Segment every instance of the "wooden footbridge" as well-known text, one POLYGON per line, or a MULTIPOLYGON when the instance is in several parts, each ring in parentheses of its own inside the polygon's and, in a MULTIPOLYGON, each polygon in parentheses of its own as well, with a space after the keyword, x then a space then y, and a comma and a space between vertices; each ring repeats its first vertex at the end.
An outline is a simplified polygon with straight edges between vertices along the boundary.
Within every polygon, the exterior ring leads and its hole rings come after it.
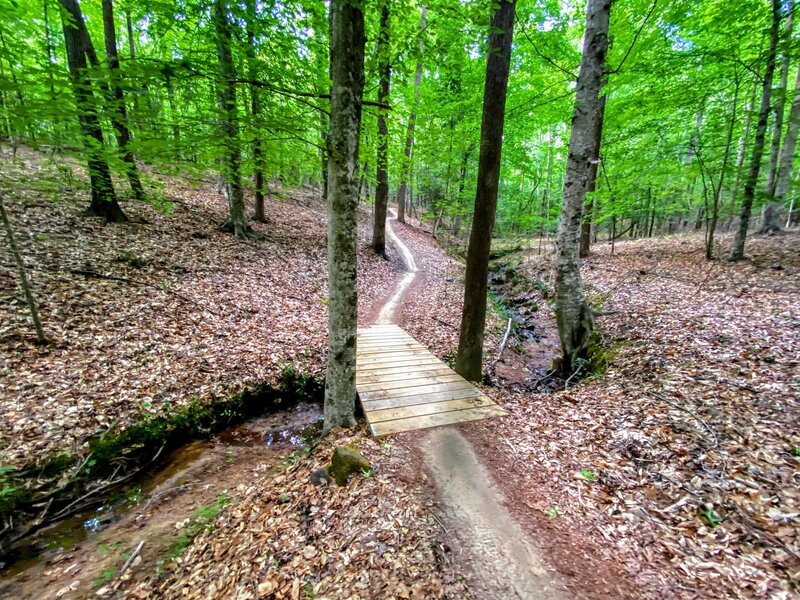
POLYGON ((378 437, 400 432, 447 425, 506 415, 505 411, 472 384, 456 373, 397 325, 377 325, 358 330, 357 347, 357 389, 372 435, 378 437))

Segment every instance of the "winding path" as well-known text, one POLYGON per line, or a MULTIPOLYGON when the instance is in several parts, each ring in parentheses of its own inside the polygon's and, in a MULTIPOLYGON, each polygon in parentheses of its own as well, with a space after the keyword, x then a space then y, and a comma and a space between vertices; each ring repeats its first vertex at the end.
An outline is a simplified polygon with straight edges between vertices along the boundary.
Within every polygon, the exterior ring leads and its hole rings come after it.
MULTIPOLYGON (((449 533, 453 536, 454 554, 468 578, 471 590, 477 598, 494 599, 517 598, 527 600, 538 599, 547 600, 567 597, 564 586, 542 558, 538 550, 504 506, 502 492, 495 486, 473 448, 456 426, 430 430, 419 439, 426 466, 433 476, 440 505, 449 533)), ((393 324, 402 297, 417 277, 418 271, 414 256, 402 240, 395 234, 391 221, 387 219, 386 228, 387 237, 399 252, 405 264, 407 271, 378 315, 375 324, 393 324)))

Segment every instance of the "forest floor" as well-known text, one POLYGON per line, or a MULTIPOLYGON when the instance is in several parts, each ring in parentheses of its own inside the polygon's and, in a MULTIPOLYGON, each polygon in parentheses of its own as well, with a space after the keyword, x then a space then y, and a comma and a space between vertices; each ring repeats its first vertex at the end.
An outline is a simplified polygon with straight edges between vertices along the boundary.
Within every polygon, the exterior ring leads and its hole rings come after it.
MULTIPOLYGON (((502 258, 530 282, 522 293, 536 301, 540 338, 514 338, 490 372, 498 385, 482 387, 512 414, 458 428, 498 491, 514 524, 531 540, 570 598, 791 597, 798 592, 799 457, 800 237, 795 233, 749 241, 747 261, 736 264, 703 261, 701 237, 685 236, 617 243, 614 255, 602 244, 583 266, 611 362, 607 370, 568 388, 546 376, 553 347, 548 258, 524 252, 502 258)), ((22 153, 24 162, 2 167, 6 204, 18 231, 52 346, 35 347, 5 245, 0 250, 1 464, 15 467, 65 451, 81 453, 84 436, 190 400, 223 397, 253 383, 276 382, 288 364, 311 375, 321 373, 326 321, 324 205, 313 192, 275 190, 268 204, 269 224, 256 226, 266 240, 242 243, 216 230, 225 206, 207 182, 194 189, 177 179, 164 178, 165 198, 175 203, 172 217, 143 205, 123 204, 141 222, 107 227, 80 215, 86 199, 80 185, 37 155, 22 153)), ((436 473, 424 468, 426 431, 374 441, 361 428, 306 450, 283 447, 240 450, 212 439, 211 458, 166 479, 116 528, 53 553, 34 569, 0 583, 0 597, 256 597, 482 597, 469 554, 460 552, 478 532, 448 527, 447 503, 437 496, 436 473), (308 475, 329 460, 333 442, 356 444, 375 467, 343 488, 310 486, 308 475), (217 483, 192 491, 185 482, 211 476, 217 483), (141 540, 140 553, 121 577, 118 570, 141 540), (181 536, 187 546, 170 559, 169 551, 181 536)), ((392 224, 412 252, 420 273, 404 296, 397 322, 440 357, 452 358, 457 344, 462 270, 418 224, 392 224)), ((368 251, 366 212, 359 251, 360 322, 371 323, 403 274, 402 260, 391 246, 387 263, 368 251)), ((495 360, 506 320, 492 312, 486 350, 487 364, 495 360)))

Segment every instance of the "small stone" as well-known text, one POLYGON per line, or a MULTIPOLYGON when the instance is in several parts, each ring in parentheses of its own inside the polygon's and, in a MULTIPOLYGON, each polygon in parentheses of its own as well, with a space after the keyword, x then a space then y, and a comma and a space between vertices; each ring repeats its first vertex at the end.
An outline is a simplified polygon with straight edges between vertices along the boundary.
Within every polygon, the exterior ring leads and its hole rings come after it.
POLYGON ((327 485, 333 480, 329 472, 328 468, 322 468, 318 469, 311 473, 309 479, 312 484, 316 486, 322 486, 327 485))

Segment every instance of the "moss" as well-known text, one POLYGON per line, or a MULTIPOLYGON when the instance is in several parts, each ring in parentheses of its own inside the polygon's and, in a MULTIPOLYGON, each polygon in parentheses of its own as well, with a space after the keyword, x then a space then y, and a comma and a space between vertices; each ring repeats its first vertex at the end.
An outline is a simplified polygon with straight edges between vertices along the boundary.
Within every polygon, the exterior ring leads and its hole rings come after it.
POLYGON ((371 469, 371 464, 357 449, 349 447, 336 447, 333 453, 331 464, 328 468, 330 474, 339 486, 345 486, 351 475, 366 471, 371 469))
POLYGON ((595 375, 601 375, 605 373, 613 360, 617 345, 613 344, 605 347, 599 334, 596 330, 591 333, 589 342, 587 346, 587 358, 589 365, 589 371, 595 375))
POLYGON ((13 515, 15 522, 22 524, 37 513, 36 504, 52 497, 51 513, 56 513, 73 499, 86 493, 91 482, 123 473, 149 463, 160 448, 162 457, 170 450, 195 439, 201 439, 247 419, 301 401, 322 401, 323 383, 290 367, 286 367, 277 389, 264 385, 255 386, 224 399, 205 403, 195 397, 187 404, 157 415, 145 415, 125 429, 113 429, 97 433, 85 439, 86 459, 65 453, 59 454, 42 465, 31 465, 18 470, 0 465, 0 524, 13 515), (70 482, 58 482, 67 473, 70 482), (79 472, 71 473, 82 459, 79 472))

